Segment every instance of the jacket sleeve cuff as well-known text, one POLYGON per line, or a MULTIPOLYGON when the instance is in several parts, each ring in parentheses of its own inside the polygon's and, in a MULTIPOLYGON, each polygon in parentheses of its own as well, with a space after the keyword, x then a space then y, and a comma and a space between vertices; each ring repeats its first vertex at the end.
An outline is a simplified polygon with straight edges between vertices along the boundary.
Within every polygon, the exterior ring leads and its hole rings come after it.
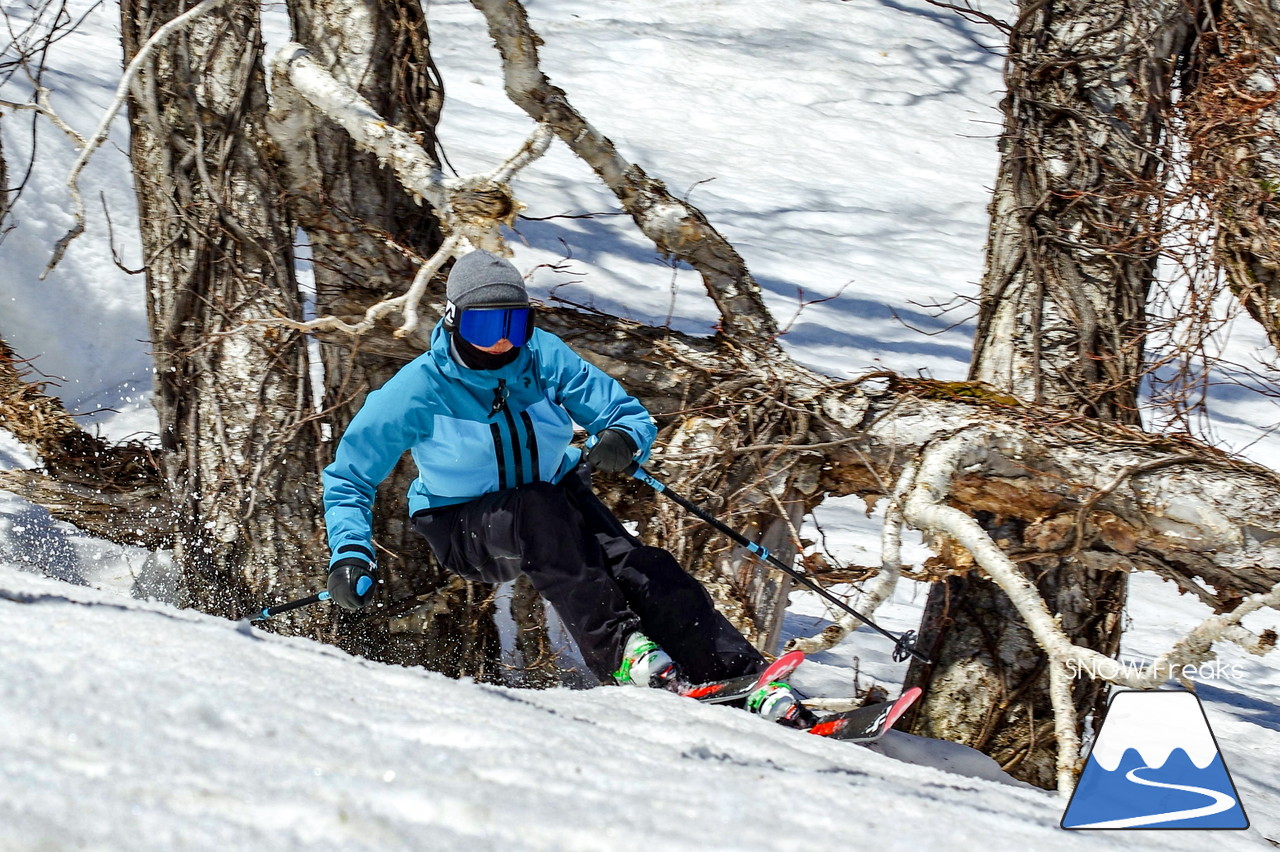
POLYGON ((331 556, 330 563, 330 568, 340 560, 361 557, 370 563, 375 561, 374 553, 370 547, 358 544, 346 544, 338 547, 331 556))

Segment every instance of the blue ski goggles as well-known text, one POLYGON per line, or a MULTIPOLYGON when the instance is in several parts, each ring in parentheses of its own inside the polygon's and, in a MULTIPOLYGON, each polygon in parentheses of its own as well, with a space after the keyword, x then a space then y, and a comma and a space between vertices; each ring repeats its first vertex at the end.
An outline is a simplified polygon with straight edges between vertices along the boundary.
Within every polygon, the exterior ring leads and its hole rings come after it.
POLYGON ((463 309, 457 320, 457 332, 466 341, 477 347, 489 347, 506 338, 514 347, 523 346, 531 336, 533 328, 533 309, 526 305, 506 307, 480 307, 463 309))

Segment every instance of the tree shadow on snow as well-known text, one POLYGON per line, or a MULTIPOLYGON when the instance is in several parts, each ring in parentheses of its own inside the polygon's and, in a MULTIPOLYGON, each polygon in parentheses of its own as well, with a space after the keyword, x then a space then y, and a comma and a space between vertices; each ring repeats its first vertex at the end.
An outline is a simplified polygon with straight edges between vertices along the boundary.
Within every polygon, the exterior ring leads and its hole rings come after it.
POLYGON ((1229 708, 1228 712, 1238 720, 1274 731, 1280 732, 1280 709, 1273 702, 1254 697, 1204 682, 1196 682, 1196 693, 1203 700, 1210 701, 1229 708))
MULTIPOLYGON (((783 340, 797 349, 813 346, 836 347, 872 354, 881 352, 918 356, 936 361, 954 362, 959 375, 966 373, 971 353, 973 319, 958 324, 948 315, 929 314, 927 306, 918 309, 856 296, 848 290, 827 300, 803 306, 798 315, 775 308, 775 318, 781 326, 790 326, 783 340)), ((650 245, 638 244, 627 239, 620 229, 607 221, 577 220, 570 226, 545 221, 522 223, 518 238, 531 247, 559 254, 571 249, 574 262, 607 270, 619 260, 652 268, 654 275, 670 276, 672 270, 650 245)), ((593 291, 585 298, 579 288, 570 287, 564 297, 589 303, 595 309, 638 322, 662 323, 660 318, 641 316, 607 292, 593 291)), ((803 282, 756 275, 757 284, 775 300, 791 300, 799 309, 803 282)), ((698 297, 706 299, 708 310, 714 311, 709 298, 699 287, 698 297)), ((853 371, 870 368, 871 364, 856 364, 853 371)), ((804 299, 821 298, 805 291, 804 299)))
POLYGON ((877 0, 880 6, 893 12, 927 20, 949 30, 970 43, 973 47, 974 56, 968 57, 967 62, 990 62, 999 64, 1003 62, 1003 53, 1008 44, 1005 35, 991 25, 969 19, 945 7, 933 5, 919 5, 893 0, 877 0))

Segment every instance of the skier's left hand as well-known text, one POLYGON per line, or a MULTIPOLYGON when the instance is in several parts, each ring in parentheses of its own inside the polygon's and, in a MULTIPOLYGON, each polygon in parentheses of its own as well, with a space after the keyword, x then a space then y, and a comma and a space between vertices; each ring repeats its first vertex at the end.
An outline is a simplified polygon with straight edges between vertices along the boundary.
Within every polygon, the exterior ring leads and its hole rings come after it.
POLYGON ((588 450, 587 460, 591 466, 605 472, 619 472, 628 467, 634 459, 638 447, 628 434, 618 429, 609 428, 599 434, 596 444, 588 450))

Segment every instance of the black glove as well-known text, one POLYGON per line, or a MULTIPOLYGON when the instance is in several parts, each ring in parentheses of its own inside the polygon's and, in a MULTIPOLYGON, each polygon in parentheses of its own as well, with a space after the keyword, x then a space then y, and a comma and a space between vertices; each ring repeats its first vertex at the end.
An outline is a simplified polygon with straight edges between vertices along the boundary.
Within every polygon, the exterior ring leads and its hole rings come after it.
POLYGON ((628 467, 633 460, 638 448, 633 439, 626 433, 618 429, 610 428, 600 433, 594 446, 588 450, 587 459, 591 466, 604 472, 619 472, 628 467))
POLYGON ((355 611, 363 608, 372 600, 377 579, 376 567, 364 559, 349 557, 340 560, 332 565, 329 570, 327 588, 332 601, 345 609, 355 611))

